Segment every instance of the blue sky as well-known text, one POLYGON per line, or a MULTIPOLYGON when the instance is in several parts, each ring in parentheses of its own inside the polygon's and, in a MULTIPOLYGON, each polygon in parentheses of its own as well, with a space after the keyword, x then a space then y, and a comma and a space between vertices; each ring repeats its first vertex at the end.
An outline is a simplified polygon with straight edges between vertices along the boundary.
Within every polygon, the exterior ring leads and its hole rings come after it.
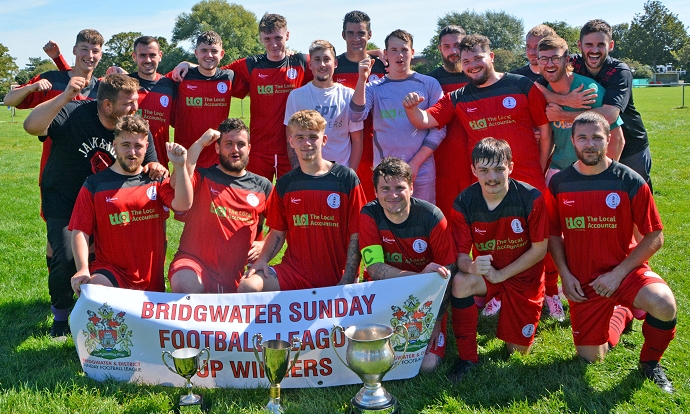
MULTIPOLYGON (((264 12, 279 13, 286 17, 291 35, 288 45, 293 49, 306 51, 310 42, 319 38, 331 41, 339 53, 344 51, 344 42, 340 36, 343 14, 355 9, 365 11, 372 19, 373 41, 381 47, 387 33, 399 28, 409 31, 415 38, 415 51, 419 54, 434 35, 437 19, 448 12, 472 9, 478 12, 489 10, 506 12, 522 19, 526 30, 544 21, 563 21, 578 26, 593 18, 602 18, 611 24, 630 22, 636 13, 642 13, 645 0, 585 0, 574 2, 531 0, 497 0, 478 3, 473 2, 404 0, 331 2, 321 2, 298 0, 269 1, 263 0, 235 1, 260 17, 264 12)), ((68 61, 72 63, 71 47, 78 31, 85 28, 95 28, 107 39, 117 32, 138 31, 148 35, 171 37, 175 19, 180 13, 189 12, 197 0, 169 0, 165 2, 135 2, 130 0, 112 1, 77 2, 60 0, 0 0, 0 43, 6 46, 20 68, 25 67, 29 57, 43 56, 42 47, 50 38, 60 44, 68 61)), ((687 27, 690 23, 690 0, 662 0, 663 4, 683 21, 687 27)))

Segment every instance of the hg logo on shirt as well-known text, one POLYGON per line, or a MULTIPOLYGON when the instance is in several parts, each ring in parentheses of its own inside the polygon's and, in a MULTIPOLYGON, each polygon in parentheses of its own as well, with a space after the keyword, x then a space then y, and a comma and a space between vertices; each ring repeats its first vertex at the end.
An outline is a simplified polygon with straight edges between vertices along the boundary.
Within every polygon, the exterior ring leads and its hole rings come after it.
POLYGON ((565 220, 566 228, 569 229, 584 229, 585 227, 585 220, 583 216, 579 216, 581 217, 566 217, 565 220))
POLYGON ((477 250, 482 251, 491 251, 495 249, 496 245, 496 241, 497 240, 493 239, 482 243, 475 243, 477 250))
POLYGON ((186 97, 186 105, 188 106, 192 106, 199 107, 203 106, 203 98, 201 97, 186 97))
POLYGON ((483 129, 488 127, 486 119, 483 118, 476 121, 470 121, 469 123, 470 127, 474 130, 478 130, 483 129))
POLYGON ((294 226, 299 227, 307 226, 309 225, 309 221, 308 214, 303 214, 301 215, 293 215, 293 220, 294 226))
POLYGON ((110 214, 109 217, 111 225, 116 225, 125 224, 130 222, 130 216, 128 211, 125 212, 110 214))
POLYGON ((272 85, 259 85, 258 87, 257 85, 257 90, 258 94, 260 94, 269 95, 274 93, 274 86, 272 85))

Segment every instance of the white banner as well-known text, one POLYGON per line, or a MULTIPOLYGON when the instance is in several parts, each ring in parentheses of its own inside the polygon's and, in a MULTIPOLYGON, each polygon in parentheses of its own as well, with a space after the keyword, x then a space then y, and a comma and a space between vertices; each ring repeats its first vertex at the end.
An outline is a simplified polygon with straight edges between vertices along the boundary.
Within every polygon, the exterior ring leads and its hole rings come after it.
POLYGON ((183 378, 169 371, 162 361, 162 352, 187 347, 210 349, 210 364, 192 379, 195 386, 210 387, 265 387, 269 385, 254 354, 253 336, 260 332, 264 341, 278 339, 289 341, 295 335, 302 340, 301 354, 295 366, 281 383, 284 388, 322 387, 347 384, 361 383, 360 379, 335 356, 333 344, 344 360, 347 339, 342 332, 336 332, 334 344, 329 336, 334 325, 348 326, 378 323, 393 327, 403 323, 408 329, 411 339, 406 353, 403 357, 404 339, 395 334, 391 339, 398 359, 404 358, 401 364, 386 375, 385 380, 410 378, 418 374, 448 280, 434 273, 387 280, 308 290, 246 294, 196 294, 192 295, 148 292, 89 285, 82 285, 82 293, 71 314, 70 325, 83 370, 89 377, 99 380, 113 378, 124 381, 180 386, 184 385, 183 378))

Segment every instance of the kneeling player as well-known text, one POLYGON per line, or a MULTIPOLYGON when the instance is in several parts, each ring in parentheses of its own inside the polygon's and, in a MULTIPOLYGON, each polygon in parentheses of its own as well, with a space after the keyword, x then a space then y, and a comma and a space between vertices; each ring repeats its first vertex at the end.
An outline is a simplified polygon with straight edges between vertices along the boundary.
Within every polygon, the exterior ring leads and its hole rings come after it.
POLYGON ((550 195, 548 202, 551 231, 549 246, 563 282, 563 291, 570 303, 571 322, 576 352, 588 362, 602 360, 611 346, 616 344, 625 325, 632 320, 630 308, 642 309, 647 312, 642 331, 645 341, 642 347, 639 365, 644 374, 667 393, 675 391, 659 362, 664 352, 675 335, 676 317, 676 303, 673 293, 661 277, 652 271, 647 262, 663 245, 662 224, 649 187, 641 176, 628 167, 606 156, 610 137, 609 125, 605 118, 593 112, 586 112, 575 119, 571 128, 572 141, 578 161, 555 175, 549 183, 550 195), (631 245, 635 226, 643 236, 639 243, 631 245))
POLYGON ((88 283, 139 290, 164 291, 164 262, 166 250, 165 221, 168 216, 166 208, 183 211, 189 209, 192 203, 192 185, 185 166, 186 150, 178 144, 166 142, 167 154, 174 167, 175 190, 167 183, 151 179, 143 170, 142 163, 147 149, 149 129, 148 122, 135 115, 128 115, 121 118, 115 126, 113 146, 116 157, 115 163, 107 169, 87 178, 78 196, 69 225, 72 235, 72 246, 77 272, 71 279, 71 287, 78 295, 81 284, 88 283), (92 235, 95 240, 95 259, 89 267, 89 239, 92 235))
POLYGON ((486 295, 488 300, 500 294, 503 309, 499 316, 496 336, 506 342, 509 351, 529 352, 539 320, 544 297, 544 269, 543 260, 547 250, 548 224, 543 196, 538 190, 522 182, 509 178, 513 168, 511 147, 504 141, 485 137, 474 148, 472 154, 472 172, 479 180, 460 194, 455 200, 452 215, 453 236, 459 252, 457 263, 459 271, 452 280, 452 323, 460 359, 447 376, 452 381, 459 381, 478 360, 476 335, 478 317, 473 295, 486 295))
MULTIPOLYGON (((445 218, 440 210, 430 203, 413 197, 412 171, 409 165, 399 158, 388 157, 383 159, 373 171, 374 186, 377 199, 364 206, 361 213, 359 227, 360 247, 367 270, 372 279, 379 280, 424 273, 437 272, 444 278, 450 277, 450 271, 444 266, 452 264, 455 260, 455 247, 445 218), (400 260, 390 260, 398 256, 400 260)), ((442 319, 438 319, 428 346, 421 368, 424 373, 435 370, 445 353, 445 316, 441 310, 442 319)))

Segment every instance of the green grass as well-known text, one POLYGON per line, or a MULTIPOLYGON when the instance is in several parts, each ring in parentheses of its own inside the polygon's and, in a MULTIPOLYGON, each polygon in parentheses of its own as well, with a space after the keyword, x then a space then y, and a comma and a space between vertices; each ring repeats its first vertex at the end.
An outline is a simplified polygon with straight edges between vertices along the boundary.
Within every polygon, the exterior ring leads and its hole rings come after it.
MULTIPOLYGON (((680 88, 634 89, 635 100, 649 132, 654 160, 653 174, 657 202, 665 227, 666 246, 652 259, 652 267, 666 279, 674 291, 679 305, 678 332, 664 358, 664 363, 678 393, 668 397, 637 373, 636 365, 642 340, 640 321, 634 323, 632 332, 623 336, 620 345, 611 352, 603 364, 587 365, 575 357, 569 324, 544 319, 539 327, 532 355, 507 355, 501 342, 494 337, 496 320, 480 318, 479 339, 481 364, 460 385, 451 385, 445 379, 445 373, 457 358, 453 343, 449 344, 448 354, 438 372, 403 381, 385 382, 386 388, 399 398, 405 413, 506 412, 609 412, 626 413, 649 412, 684 412, 690 410, 690 358, 686 353, 690 346, 688 298, 690 294, 688 240, 690 217, 690 109, 677 109, 681 104, 680 88)), ((2 183, 0 227, 0 355, 0 413, 78 412, 83 413, 172 413, 181 389, 114 382, 96 382, 83 375, 71 339, 61 344, 47 337, 50 319, 44 257, 45 227, 38 215, 38 188, 36 181, 40 147, 36 139, 25 134, 20 123, 28 112, 18 111, 19 123, 10 123, 9 111, 0 109, 0 179, 2 183)), ((289 413, 345 413, 349 399, 358 391, 357 385, 319 389, 283 390, 283 402, 289 413)), ((212 389, 203 391, 214 413, 258 413, 267 400, 267 390, 212 389)), ((176 250, 181 226, 177 223, 169 222, 170 254, 176 250)), ((236 103, 232 112, 240 110, 236 103)))

